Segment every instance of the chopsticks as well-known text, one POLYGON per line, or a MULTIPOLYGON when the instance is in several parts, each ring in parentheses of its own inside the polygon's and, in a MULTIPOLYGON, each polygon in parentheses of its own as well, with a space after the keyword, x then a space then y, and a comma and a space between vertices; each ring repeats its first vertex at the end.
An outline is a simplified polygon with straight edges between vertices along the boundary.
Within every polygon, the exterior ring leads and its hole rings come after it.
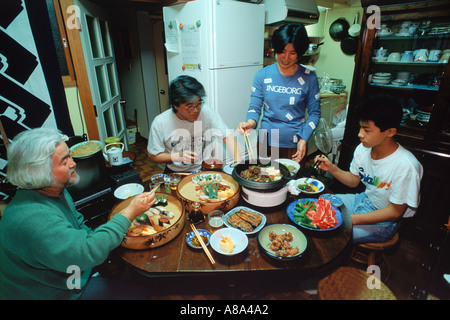
POLYGON ((154 187, 150 192, 150 193, 154 192, 160 187, 161 183, 160 183, 154 187))
MULTIPOLYGON (((161 183, 160 183, 157 185, 149 192, 150 194, 154 192, 160 187, 161 183)), ((148 200, 150 196, 149 194, 146 198, 146 200, 148 200)))
POLYGON ((316 169, 318 169, 318 167, 322 161, 322 160, 319 159, 325 155, 320 155, 319 158, 315 163, 313 168, 316 169))
POLYGON ((215 262, 211 254, 207 248, 203 240, 197 230, 194 224, 191 223, 191 227, 198 240, 209 259, 212 264, 215 264, 215 262))
POLYGON ((246 144, 247 150, 248 148, 249 160, 252 161, 256 161, 256 157, 255 157, 252 149, 251 148, 250 140, 249 139, 248 135, 245 135, 244 133, 244 139, 246 144))

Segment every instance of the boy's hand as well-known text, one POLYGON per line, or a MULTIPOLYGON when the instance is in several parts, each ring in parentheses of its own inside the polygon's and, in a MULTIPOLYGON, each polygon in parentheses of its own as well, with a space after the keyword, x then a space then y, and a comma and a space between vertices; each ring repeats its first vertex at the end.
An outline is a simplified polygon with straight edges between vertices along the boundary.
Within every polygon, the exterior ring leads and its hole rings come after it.
POLYGON ((315 165, 315 169, 320 169, 325 171, 329 171, 333 165, 331 161, 324 155, 319 155, 314 158, 314 163, 316 164, 317 162, 317 165, 315 165))

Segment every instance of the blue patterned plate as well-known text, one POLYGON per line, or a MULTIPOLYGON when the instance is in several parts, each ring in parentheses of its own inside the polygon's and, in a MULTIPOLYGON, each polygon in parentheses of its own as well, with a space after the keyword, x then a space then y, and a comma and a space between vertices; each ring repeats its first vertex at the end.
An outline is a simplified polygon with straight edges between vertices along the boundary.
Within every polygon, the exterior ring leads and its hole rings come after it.
MULTIPOLYGON (((196 237, 194 232, 193 231, 189 233, 188 232, 186 239, 187 244, 191 247, 195 249, 199 249, 202 248, 200 244, 197 246, 192 243, 193 238, 195 238, 196 237)), ((202 229, 197 229, 198 233, 202 236, 207 237, 207 241, 204 241, 207 247, 210 241, 211 234, 209 231, 202 229)))
POLYGON ((336 195, 330 194, 324 194, 319 197, 330 201, 333 207, 339 207, 343 205, 343 201, 338 197, 336 195))
POLYGON ((335 215, 338 221, 338 224, 333 228, 326 229, 312 228, 301 224, 297 222, 294 216, 294 215, 297 211, 295 207, 297 203, 302 203, 302 204, 307 200, 317 201, 317 199, 311 198, 305 198, 297 200, 289 204, 286 210, 289 218, 294 224, 308 230, 317 231, 331 231, 336 229, 340 227, 343 221, 343 217, 341 212, 339 209, 332 205, 333 209, 337 209, 335 215))

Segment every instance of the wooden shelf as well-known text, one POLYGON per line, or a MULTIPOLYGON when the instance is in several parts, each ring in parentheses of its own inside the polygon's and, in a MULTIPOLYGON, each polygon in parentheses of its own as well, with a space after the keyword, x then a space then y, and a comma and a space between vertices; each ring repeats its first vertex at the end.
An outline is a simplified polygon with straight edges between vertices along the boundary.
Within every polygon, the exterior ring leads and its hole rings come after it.
POLYGON ((378 41, 385 40, 412 40, 431 39, 442 38, 446 37, 450 37, 450 33, 443 33, 439 34, 430 34, 422 35, 402 36, 398 36, 394 35, 386 36, 378 36, 378 41))
POLYGON ((439 91, 439 87, 433 87, 426 85, 413 84, 409 84, 404 86, 395 85, 391 84, 377 84, 371 83, 370 86, 390 89, 403 90, 407 91, 418 90, 435 91, 439 91))
POLYGON ((444 67, 446 66, 446 63, 433 62, 391 62, 385 61, 381 62, 377 61, 372 62, 376 65, 398 66, 424 67, 437 67, 441 66, 444 67))

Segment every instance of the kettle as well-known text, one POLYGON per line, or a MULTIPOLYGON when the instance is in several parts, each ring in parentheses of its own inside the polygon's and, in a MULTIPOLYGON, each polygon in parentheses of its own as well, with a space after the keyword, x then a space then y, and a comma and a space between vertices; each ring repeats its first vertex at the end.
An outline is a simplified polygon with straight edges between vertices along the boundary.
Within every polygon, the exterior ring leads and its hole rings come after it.
POLYGON ((117 166, 122 164, 123 162, 123 155, 122 155, 124 148, 124 144, 121 142, 116 142, 108 144, 104 147, 103 154, 107 162, 108 161, 109 162, 111 166, 117 166))

